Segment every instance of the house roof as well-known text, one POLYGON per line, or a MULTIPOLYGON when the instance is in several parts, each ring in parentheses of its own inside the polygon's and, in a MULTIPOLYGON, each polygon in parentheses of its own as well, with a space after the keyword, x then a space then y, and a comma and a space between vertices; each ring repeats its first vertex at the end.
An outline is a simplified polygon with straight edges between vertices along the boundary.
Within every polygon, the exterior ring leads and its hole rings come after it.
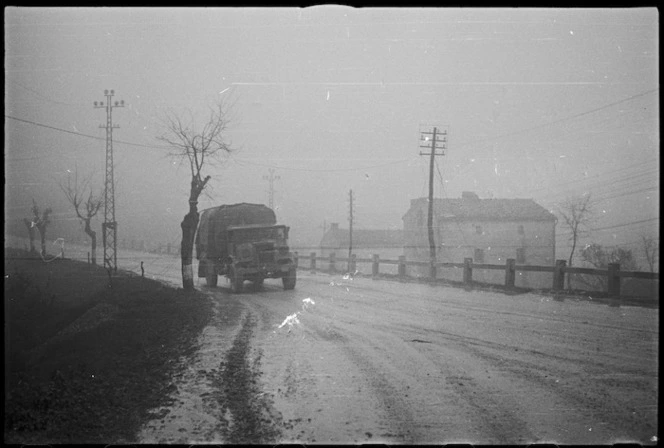
MULTIPOLYGON (((403 247, 404 239, 403 231, 394 229, 378 230, 353 229, 353 247, 360 248, 370 248, 374 247, 378 248, 403 247)), ((332 228, 325 233, 320 244, 321 248, 333 248, 348 247, 349 243, 349 229, 332 228)))
MULTIPOLYGON (((445 199, 438 198, 434 199, 434 213, 440 218, 452 220, 462 220, 469 219, 486 220, 509 221, 527 220, 550 221, 556 221, 556 216, 531 199, 480 199, 475 195, 469 196, 463 198, 445 199)), ((422 209, 426 213, 428 206, 428 198, 425 197, 411 200, 411 206, 402 219, 408 218, 422 209)))

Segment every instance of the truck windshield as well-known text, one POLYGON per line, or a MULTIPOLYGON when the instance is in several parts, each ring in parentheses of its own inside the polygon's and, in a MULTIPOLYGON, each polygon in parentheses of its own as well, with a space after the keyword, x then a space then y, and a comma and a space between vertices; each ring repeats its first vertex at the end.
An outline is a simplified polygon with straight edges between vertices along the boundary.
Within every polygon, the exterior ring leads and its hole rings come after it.
POLYGON ((244 229, 239 229, 233 230, 233 235, 232 237, 235 242, 250 241, 254 241, 275 240, 279 242, 285 241, 286 236, 284 227, 280 227, 278 228, 266 228, 244 229))

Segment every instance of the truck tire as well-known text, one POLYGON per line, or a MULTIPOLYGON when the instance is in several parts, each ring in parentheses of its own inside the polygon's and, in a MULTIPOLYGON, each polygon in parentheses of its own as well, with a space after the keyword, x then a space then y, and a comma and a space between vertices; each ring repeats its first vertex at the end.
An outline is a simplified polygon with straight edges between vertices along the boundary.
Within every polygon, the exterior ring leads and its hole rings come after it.
POLYGON ((207 264, 206 262, 205 273, 206 283, 208 287, 216 287, 218 282, 218 276, 215 270, 214 264, 208 262, 207 264))
POLYGON ((289 271, 282 279, 284 290, 292 290, 295 288, 296 282, 296 271, 295 267, 291 267, 289 271))
POLYGON ((231 288, 234 293, 241 293, 243 290, 243 284, 244 280, 240 274, 232 267, 229 267, 228 276, 230 280, 231 284, 231 288))

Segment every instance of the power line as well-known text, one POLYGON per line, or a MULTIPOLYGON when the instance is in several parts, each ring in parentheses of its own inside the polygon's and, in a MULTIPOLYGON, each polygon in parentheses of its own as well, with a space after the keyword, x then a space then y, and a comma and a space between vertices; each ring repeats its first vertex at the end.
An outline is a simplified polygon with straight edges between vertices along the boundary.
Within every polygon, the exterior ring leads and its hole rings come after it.
POLYGON ((620 227, 630 226, 648 222, 655 221, 661 219, 658 217, 654 217, 656 218, 652 218, 626 223, 610 226, 598 228, 594 228, 588 229, 591 231, 598 231, 607 230, 620 227))
MULTIPOLYGON (((610 230, 616 228, 630 226, 639 226, 647 223, 661 219, 658 217, 653 217, 655 218, 650 218, 642 220, 625 223, 610 226, 594 228, 587 228, 583 233, 589 233, 597 231, 597 232, 606 230, 610 230)), ((564 229, 567 230, 560 233, 556 233, 556 236, 568 236, 570 232, 569 229, 564 229)))
MULTIPOLYGON (((102 141, 106 141, 106 138, 96 136, 82 133, 47 125, 40 123, 11 116, 5 114, 5 118, 7 118, 33 125, 50 129, 75 135, 102 141)), ((151 145, 147 145, 119 140, 112 140, 116 143, 123 144, 131 146, 141 147, 153 149, 171 149, 167 146, 151 145)))
POLYGON ((57 104, 65 105, 70 106, 78 106, 79 104, 60 102, 47 97, 38 92, 37 91, 25 86, 18 82, 14 80, 9 81, 11 82, 28 91, 29 91, 34 94, 41 99, 57 104))
MULTIPOLYGON (((333 169, 310 169, 287 167, 251 162, 246 159, 234 158, 232 157, 228 160, 234 160, 236 163, 252 165, 285 170, 309 172, 332 172, 355 171, 377 168, 399 164, 415 159, 411 158, 401 159, 396 161, 383 164, 364 167, 333 169)), ((16 117, 5 115, 6 118, 50 129, 101 141, 105 141, 105 138, 59 128, 28 120, 21 119, 16 117)), ((153 145, 147 145, 118 140, 112 142, 126 145, 154 149, 170 149, 170 147, 153 145)), ((42 157, 26 158, 6 159, 12 161, 34 160, 42 157)))
POLYGON ((244 164, 252 165, 270 168, 284 170, 307 172, 333 172, 356 171, 366 170, 399 164, 402 164, 415 158, 411 158, 403 159, 383 164, 363 167, 331 169, 312 169, 298 168, 278 166, 247 161, 246 159, 233 158, 232 157, 228 160, 232 160, 241 165, 244 164))
POLYGON ((621 100, 610 103, 603 106, 562 118, 557 120, 532 127, 496 136, 484 139, 482 139, 466 142, 461 142, 457 144, 460 146, 474 144, 499 139, 532 131, 538 129, 556 124, 576 118, 594 113, 632 100, 649 94, 658 91, 660 88, 655 88, 626 98, 621 100))
MULTIPOLYGON (((587 181, 605 176, 630 169, 634 167, 648 164, 651 168, 653 163, 659 161, 655 159, 649 159, 649 160, 630 165, 613 170, 591 176, 586 177, 582 179, 578 179, 564 182, 567 185, 582 182, 587 182, 587 181)), ((549 187, 542 187, 531 190, 532 191, 550 190, 549 187)), ((655 170, 659 171, 659 167, 655 170)), ((648 172, 650 170, 645 170, 648 172)), ((635 175, 635 173, 630 175, 635 175)), ((611 181, 613 182, 613 178, 611 181)))

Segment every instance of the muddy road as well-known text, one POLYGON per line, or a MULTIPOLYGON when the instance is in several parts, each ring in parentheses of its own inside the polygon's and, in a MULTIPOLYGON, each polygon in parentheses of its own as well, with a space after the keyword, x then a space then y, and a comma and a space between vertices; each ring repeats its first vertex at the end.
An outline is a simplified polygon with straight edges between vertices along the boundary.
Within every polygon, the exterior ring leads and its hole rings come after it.
POLYGON ((197 354, 181 361, 182 373, 172 381, 177 388, 172 407, 154 410, 158 417, 144 426, 139 439, 145 443, 350 443, 383 442, 391 444, 441 443, 524 444, 539 442, 598 444, 624 442, 655 443, 657 434, 659 310, 631 307, 616 307, 569 299, 562 301, 534 294, 515 295, 356 278, 300 272, 296 290, 284 292, 279 281, 266 281, 262 290, 253 290, 248 282, 242 295, 233 295, 223 279, 218 288, 201 287, 215 304, 215 316, 201 335, 197 354))

